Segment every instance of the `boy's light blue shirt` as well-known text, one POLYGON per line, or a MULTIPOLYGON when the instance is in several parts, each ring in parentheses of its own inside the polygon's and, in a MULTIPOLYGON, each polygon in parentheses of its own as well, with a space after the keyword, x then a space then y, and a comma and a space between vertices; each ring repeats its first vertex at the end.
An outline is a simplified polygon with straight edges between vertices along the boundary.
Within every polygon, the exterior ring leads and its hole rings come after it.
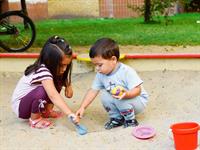
POLYGON ((146 101, 147 102, 148 95, 141 84, 143 83, 143 82, 134 69, 129 66, 126 65, 122 63, 119 63, 117 69, 113 71, 113 72, 108 75, 103 74, 99 73, 97 73, 92 85, 92 89, 99 90, 105 89, 106 91, 110 93, 110 92, 114 87, 119 85, 120 86, 124 87, 126 90, 130 90, 136 87, 136 86, 141 85, 141 90, 142 88, 140 96, 142 96, 146 101))

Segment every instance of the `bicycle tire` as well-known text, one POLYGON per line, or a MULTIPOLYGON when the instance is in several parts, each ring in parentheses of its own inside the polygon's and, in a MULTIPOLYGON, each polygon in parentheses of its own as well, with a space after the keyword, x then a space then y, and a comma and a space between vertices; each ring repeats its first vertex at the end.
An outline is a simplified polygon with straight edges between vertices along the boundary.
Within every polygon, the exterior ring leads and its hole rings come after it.
MULTIPOLYGON (((0 21, 5 20, 9 20, 9 25, 12 25, 18 31, 14 34, 8 34, 0 35, 0 46, 4 49, 9 52, 21 52, 25 51, 32 46, 36 36, 36 31, 35 26, 32 20, 27 16, 20 11, 10 11, 5 13, 0 16, 0 21), (25 27, 24 22, 26 22, 26 26, 25 27)), ((7 29, 4 26, 3 27, 1 22, 0 24, 1 29, 7 29)))

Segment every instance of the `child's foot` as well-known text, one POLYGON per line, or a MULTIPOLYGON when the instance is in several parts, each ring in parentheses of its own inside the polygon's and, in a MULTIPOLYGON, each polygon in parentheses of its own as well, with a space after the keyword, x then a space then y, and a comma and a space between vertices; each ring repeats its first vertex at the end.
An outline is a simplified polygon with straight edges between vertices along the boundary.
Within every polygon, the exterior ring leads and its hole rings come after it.
POLYGON ((120 126, 122 126, 124 123, 124 118, 120 119, 113 118, 109 118, 111 119, 104 125, 105 129, 109 130, 110 129, 120 126))
POLYGON ((29 122, 30 127, 39 129, 43 129, 49 127, 52 123, 48 120, 41 117, 39 118, 34 120, 33 121, 30 117, 29 122))
POLYGON ((63 116, 64 114, 62 112, 51 110, 47 111, 47 110, 44 112, 42 112, 42 117, 47 118, 59 118, 63 116))
POLYGON ((124 128, 131 126, 134 127, 139 125, 138 121, 135 119, 131 120, 125 120, 124 123, 124 128))

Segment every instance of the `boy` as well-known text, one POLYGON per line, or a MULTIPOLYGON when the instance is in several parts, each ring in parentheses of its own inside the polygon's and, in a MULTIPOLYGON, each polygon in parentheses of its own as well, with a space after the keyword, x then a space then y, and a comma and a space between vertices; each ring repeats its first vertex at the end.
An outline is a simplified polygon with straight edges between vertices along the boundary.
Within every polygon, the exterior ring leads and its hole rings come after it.
POLYGON ((142 85, 143 82, 137 74, 134 69, 118 61, 120 56, 119 47, 117 43, 113 40, 109 38, 104 38, 97 40, 95 44, 91 48, 89 54, 92 62, 95 66, 97 73, 94 81, 91 88, 86 94, 84 98, 80 107, 75 114, 81 118, 85 110, 98 94, 100 90, 102 91, 101 95, 101 99, 102 103, 110 118, 110 119, 105 125, 105 129, 111 129, 119 126, 124 125, 124 127, 133 126, 137 126, 138 124, 137 120, 135 119, 135 115, 143 111, 145 107, 148 100, 148 96, 142 85), (121 95, 114 95, 112 91, 115 87, 119 87, 119 86, 123 88, 121 95))

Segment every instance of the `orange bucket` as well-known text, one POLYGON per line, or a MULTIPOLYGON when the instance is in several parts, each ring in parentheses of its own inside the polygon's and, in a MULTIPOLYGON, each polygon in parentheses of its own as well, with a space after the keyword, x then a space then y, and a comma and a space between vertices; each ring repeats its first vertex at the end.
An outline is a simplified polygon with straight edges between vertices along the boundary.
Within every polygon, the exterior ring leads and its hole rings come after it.
POLYGON ((174 142, 176 150, 195 150, 197 148, 198 144, 198 131, 200 128, 198 124, 194 122, 181 122, 183 123, 178 123, 171 125, 172 132, 173 134, 174 142))

